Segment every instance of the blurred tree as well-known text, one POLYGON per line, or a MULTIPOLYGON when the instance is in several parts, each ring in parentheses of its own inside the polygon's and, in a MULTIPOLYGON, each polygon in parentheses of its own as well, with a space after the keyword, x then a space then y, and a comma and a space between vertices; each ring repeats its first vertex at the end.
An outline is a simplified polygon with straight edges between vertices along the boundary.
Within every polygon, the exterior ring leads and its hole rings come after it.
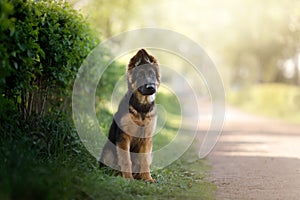
POLYGON ((71 0, 71 2, 76 9, 80 9, 84 14, 94 29, 95 29, 102 33, 104 38, 106 38, 126 30, 129 25, 130 19, 137 14, 137 6, 140 2, 129 0, 91 0, 87 1, 79 0, 71 0))
POLYGON ((230 10, 234 10, 231 15, 231 24, 226 28, 222 34, 222 52, 232 74, 231 82, 233 85, 238 84, 246 84, 268 82, 286 82, 280 66, 285 62, 282 61, 293 57, 298 54, 299 44, 299 30, 290 30, 291 23, 299 23, 299 18, 296 21, 294 15, 300 8, 296 1, 283 2, 270 0, 257 3, 253 3, 253 1, 243 1, 233 6, 230 10))
MULTIPOLYGON (((221 60, 220 67, 227 66, 225 70, 229 75, 231 84, 247 84, 266 82, 290 82, 289 78, 285 77, 282 68, 285 60, 293 58, 297 65, 296 58, 298 54, 300 41, 299 37, 300 33, 300 0, 289 0, 285 1, 271 0, 260 1, 246 0, 241 1, 231 0, 224 1, 220 0, 202 1, 185 0, 185 2, 162 0, 146 0, 142 2, 131 0, 92 0, 86 1, 72 0, 76 2, 89 2, 81 7, 82 9, 95 28, 102 30, 104 37, 108 37, 114 34, 125 30, 129 27, 133 28, 146 27, 160 27, 170 29, 184 34, 193 39, 204 47, 207 51, 220 57, 216 59, 221 60)), ((298 72, 294 72, 293 83, 299 82, 298 72)), ((299 69, 295 67, 295 71, 299 69)))
POLYGON ((294 72, 293 83, 296 85, 300 85, 300 74, 299 70, 300 66, 299 67, 300 57, 299 58, 300 50, 300 2, 296 1, 290 15, 290 20, 288 26, 289 34, 287 34, 287 37, 286 42, 288 47, 288 55, 292 55, 292 56, 294 63, 294 72))

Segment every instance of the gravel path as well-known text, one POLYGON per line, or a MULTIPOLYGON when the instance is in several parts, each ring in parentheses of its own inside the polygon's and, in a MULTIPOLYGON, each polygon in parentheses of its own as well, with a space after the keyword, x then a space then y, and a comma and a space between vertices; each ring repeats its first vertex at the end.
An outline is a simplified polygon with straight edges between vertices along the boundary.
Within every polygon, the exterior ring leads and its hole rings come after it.
POLYGON ((229 107, 227 110, 227 119, 220 139, 214 149, 208 157, 212 165, 210 180, 217 185, 217 199, 236 199, 240 200, 247 199, 271 199, 269 200, 282 199, 292 200, 300 199, 300 126, 273 120, 244 113, 229 107))

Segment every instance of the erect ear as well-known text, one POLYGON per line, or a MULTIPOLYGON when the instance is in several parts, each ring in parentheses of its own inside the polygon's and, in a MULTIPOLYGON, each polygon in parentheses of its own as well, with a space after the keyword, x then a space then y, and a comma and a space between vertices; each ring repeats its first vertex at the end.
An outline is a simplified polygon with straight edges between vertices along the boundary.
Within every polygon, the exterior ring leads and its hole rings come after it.
POLYGON ((137 66, 147 64, 157 64, 157 60, 152 56, 148 54, 146 50, 142 49, 140 49, 136 54, 134 57, 132 57, 128 65, 128 70, 129 70, 137 66))

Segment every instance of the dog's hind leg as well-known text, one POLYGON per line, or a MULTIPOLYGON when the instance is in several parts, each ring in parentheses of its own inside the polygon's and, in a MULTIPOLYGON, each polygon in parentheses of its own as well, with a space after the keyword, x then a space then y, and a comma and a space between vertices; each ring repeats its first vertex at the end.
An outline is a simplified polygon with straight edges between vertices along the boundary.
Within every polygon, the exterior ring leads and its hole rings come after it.
POLYGON ((109 141, 108 140, 104 147, 102 152, 101 157, 99 161, 99 166, 100 168, 106 165, 114 169, 117 169, 118 165, 117 167, 116 149, 115 145, 109 141))

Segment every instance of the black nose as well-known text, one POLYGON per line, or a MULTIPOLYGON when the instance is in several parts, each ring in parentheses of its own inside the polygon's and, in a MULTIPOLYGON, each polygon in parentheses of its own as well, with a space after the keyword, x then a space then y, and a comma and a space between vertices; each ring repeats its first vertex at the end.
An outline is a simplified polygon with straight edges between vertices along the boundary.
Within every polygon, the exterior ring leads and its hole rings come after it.
POLYGON ((146 84, 145 87, 149 92, 149 93, 153 93, 152 94, 156 92, 156 89, 155 84, 146 84))
POLYGON ((156 91, 156 89, 155 84, 147 84, 143 85, 138 88, 139 92, 143 95, 151 95, 155 93, 156 91))

